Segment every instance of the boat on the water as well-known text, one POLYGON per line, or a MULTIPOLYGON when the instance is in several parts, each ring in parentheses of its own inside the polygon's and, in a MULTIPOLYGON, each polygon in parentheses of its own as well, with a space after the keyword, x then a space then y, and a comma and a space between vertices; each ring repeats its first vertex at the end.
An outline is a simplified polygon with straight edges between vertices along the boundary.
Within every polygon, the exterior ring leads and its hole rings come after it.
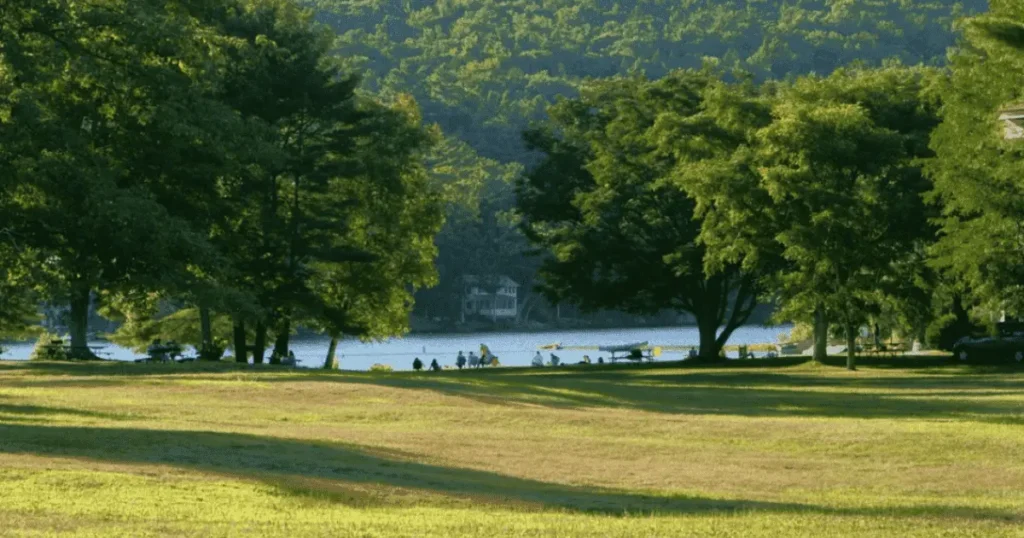
POLYGON ((545 345, 539 347, 540 350, 559 350, 563 349, 561 344, 560 342, 558 343, 553 343, 545 345))
POLYGON ((619 345, 599 346, 599 351, 608 352, 629 352, 635 350, 645 350, 648 346, 648 341, 619 345))

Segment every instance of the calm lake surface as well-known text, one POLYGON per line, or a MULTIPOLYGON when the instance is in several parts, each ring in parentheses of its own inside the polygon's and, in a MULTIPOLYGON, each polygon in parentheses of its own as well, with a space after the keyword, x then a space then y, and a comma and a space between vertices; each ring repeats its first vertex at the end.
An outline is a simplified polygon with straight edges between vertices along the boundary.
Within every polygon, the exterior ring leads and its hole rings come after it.
MULTIPOLYGON (((650 328, 514 333, 445 334, 441 335, 414 335, 378 343, 363 343, 356 341, 343 341, 339 346, 337 354, 341 368, 347 370, 367 370, 375 363, 390 365, 396 370, 411 370, 412 361, 418 357, 428 366, 433 358, 443 365, 454 365, 456 356, 460 350, 467 354, 471 351, 479 353, 480 344, 486 344, 504 366, 528 366, 539 347, 553 343, 560 343, 564 346, 591 346, 627 344, 646 341, 655 346, 697 345, 699 339, 696 327, 668 327, 664 328, 650 328)), ((330 338, 293 339, 292 348, 301 367, 320 368, 325 360, 330 338)), ((741 327, 733 333, 729 343, 734 345, 768 343, 775 343, 779 334, 790 330, 791 326, 763 327, 741 327)), ((30 356, 33 342, 5 344, 0 360, 25 360, 30 356)), ((108 358, 116 360, 129 361, 142 356, 130 350, 105 342, 96 342, 89 345, 103 346, 108 358)), ((595 363, 602 354, 607 360, 608 354, 595 351, 580 351, 563 350, 554 352, 565 363, 577 363, 586 353, 595 363)), ((666 352, 657 360, 670 361, 684 359, 685 352, 666 352)), ((550 352, 541 351, 547 362, 550 352)))

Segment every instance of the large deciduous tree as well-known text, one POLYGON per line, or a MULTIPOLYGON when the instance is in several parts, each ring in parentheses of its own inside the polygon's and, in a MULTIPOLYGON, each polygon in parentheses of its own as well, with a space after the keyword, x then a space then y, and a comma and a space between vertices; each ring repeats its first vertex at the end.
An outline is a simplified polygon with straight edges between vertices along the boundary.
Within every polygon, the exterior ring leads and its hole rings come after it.
POLYGON ((758 133, 758 166, 760 178, 756 188, 736 192, 740 199, 754 197, 771 200, 764 208, 773 213, 775 239, 785 266, 775 274, 774 285, 785 317, 806 321, 811 317, 815 325, 815 359, 824 359, 830 321, 837 323, 846 331, 849 368, 854 368, 855 338, 870 312, 883 300, 886 279, 901 278, 901 263, 912 260, 932 234, 923 195, 931 187, 920 168, 920 158, 928 157, 927 136, 937 122, 937 101, 930 92, 936 74, 931 70, 893 66, 878 70, 841 70, 827 78, 807 77, 778 93, 771 124, 758 133))
POLYGON ((367 121, 373 124, 357 140, 357 150, 351 158, 354 175, 340 178, 331 185, 336 195, 352 201, 347 210, 347 233, 341 238, 345 246, 367 253, 371 258, 368 262, 319 262, 312 265, 310 289, 314 292, 313 308, 306 307, 303 322, 330 335, 331 341, 324 368, 337 368, 335 355, 340 339, 344 337, 372 340, 402 335, 409 330, 409 316, 414 305, 414 295, 417 290, 437 283, 437 271, 434 264, 437 250, 433 241, 443 222, 444 195, 438 184, 433 182, 424 164, 424 157, 431 144, 438 141, 440 132, 423 130, 417 105, 409 96, 399 96, 392 104, 366 102, 367 121))
POLYGON ((222 103, 207 98, 207 89, 219 64, 217 33, 199 22, 212 4, 189 2, 40 2, 7 6, 0 15, 3 73, 13 91, 4 95, 1 118, 5 139, 19 139, 14 154, 5 158, 17 188, 22 228, 14 233, 44 256, 49 296, 69 302, 72 345, 76 355, 86 356, 87 319, 92 293, 101 288, 137 287, 166 288, 183 281, 193 265, 208 265, 213 254, 189 224, 190 201, 214 193, 209 174, 195 173, 199 167, 218 166, 230 147, 224 136, 233 133, 234 117, 222 103))
POLYGON ((334 35, 289 1, 263 0, 226 23, 227 32, 245 42, 226 77, 223 98, 247 117, 268 127, 276 156, 238 179, 231 193, 241 201, 239 214, 221 242, 233 254, 242 285, 257 298, 258 308, 236 313, 236 348, 245 349, 245 321, 255 322, 254 361, 261 362, 268 332, 274 335, 273 361, 287 355, 291 333, 299 323, 325 330, 333 336, 379 337, 403 333, 411 301, 410 291, 433 282, 433 238, 441 213, 434 194, 422 181, 424 154, 429 142, 413 100, 400 95, 390 107, 355 93, 356 79, 346 74, 331 52, 334 35), (352 298, 364 292, 350 282, 365 284, 365 297, 352 298))
POLYGON ((940 239, 934 250, 934 260, 937 267, 956 280, 964 291, 967 305, 980 305, 992 315, 1002 311, 1011 316, 1024 314, 1024 148, 1020 139, 1005 139, 1007 125, 999 120, 1002 109, 1024 102, 1024 55, 1018 39, 1024 19, 1024 4, 1006 0, 993 0, 990 14, 965 24, 962 43, 951 57, 951 76, 943 91, 942 123, 934 132, 930 143, 937 157, 929 163, 928 170, 934 181, 934 199, 942 208, 940 239))
POLYGON ((545 159, 524 176, 519 186, 519 208, 528 237, 550 255, 541 267, 542 289, 553 301, 573 302, 588 310, 607 308, 643 313, 671 310, 693 314, 700 331, 700 358, 717 361, 731 333, 748 319, 758 300, 762 265, 751 260, 746 266, 724 258, 712 258, 701 238, 705 222, 722 217, 713 205, 700 205, 685 186, 729 174, 752 178, 755 171, 735 155, 745 153, 755 129, 770 120, 764 107, 759 108, 748 88, 726 86, 711 70, 675 72, 658 82, 635 78, 604 81, 587 88, 579 99, 564 100, 549 109, 550 123, 526 133, 527 144, 545 154, 545 159), (721 94, 728 93, 735 99, 722 101, 721 94))

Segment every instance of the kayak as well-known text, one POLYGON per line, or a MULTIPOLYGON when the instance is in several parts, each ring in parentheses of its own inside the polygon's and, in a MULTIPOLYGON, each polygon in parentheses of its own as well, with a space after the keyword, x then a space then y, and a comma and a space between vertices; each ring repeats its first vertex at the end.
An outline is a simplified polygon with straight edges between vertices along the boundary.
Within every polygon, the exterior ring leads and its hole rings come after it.
POLYGON ((561 343, 554 343, 545 345, 539 347, 539 349, 544 350, 559 350, 563 349, 561 343))

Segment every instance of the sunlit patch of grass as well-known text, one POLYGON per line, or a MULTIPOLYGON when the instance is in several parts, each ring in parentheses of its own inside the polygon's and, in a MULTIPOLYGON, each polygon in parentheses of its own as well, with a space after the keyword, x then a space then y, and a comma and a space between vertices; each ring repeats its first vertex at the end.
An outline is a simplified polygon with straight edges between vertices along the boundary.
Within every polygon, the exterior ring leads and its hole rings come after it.
POLYGON ((1024 374, 1018 371, 926 366, 905 362, 864 366, 854 374, 833 366, 788 364, 784 367, 675 368, 668 365, 542 370, 375 374, 254 369, 229 365, 116 365, 0 364, 0 535, 170 536, 1024 536, 1024 374))

